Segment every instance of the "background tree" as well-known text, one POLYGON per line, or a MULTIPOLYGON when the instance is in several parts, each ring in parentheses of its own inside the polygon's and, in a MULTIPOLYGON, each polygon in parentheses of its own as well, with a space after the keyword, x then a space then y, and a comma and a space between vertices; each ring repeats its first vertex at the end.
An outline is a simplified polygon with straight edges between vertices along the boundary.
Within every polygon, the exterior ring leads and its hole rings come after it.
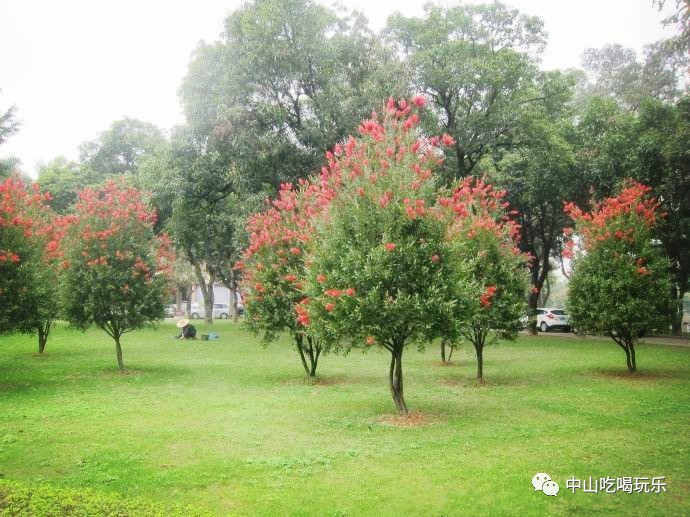
POLYGON ((126 117, 113 123, 109 129, 101 133, 96 140, 85 142, 80 147, 80 161, 84 167, 92 176, 92 181, 96 183, 101 182, 110 177, 125 174, 137 176, 143 157, 153 154, 166 142, 163 134, 155 125, 126 117))
POLYGON ((636 169, 636 154, 633 150, 639 137, 636 128, 636 115, 622 108, 613 98, 592 97, 578 114, 579 119, 574 128, 573 148, 579 181, 579 196, 569 200, 576 200, 581 206, 585 206, 591 197, 600 200, 614 195, 619 188, 620 182, 629 175, 630 171, 636 169))
POLYGON ((635 127, 635 133, 637 137, 634 153, 636 161, 635 178, 639 181, 652 186, 654 194, 661 204, 661 210, 667 215, 658 221, 655 236, 663 244, 663 248, 671 263, 674 284, 671 290, 671 295, 675 305, 673 312, 673 332, 680 335, 683 311, 682 300, 689 287, 688 281, 690 273, 690 153, 688 153, 688 143, 690 139, 690 96, 685 96, 675 105, 669 105, 653 99, 648 99, 642 103, 635 127))
MULTIPOLYGON (((19 127, 19 123, 16 117, 16 106, 13 105, 3 112, 0 111, 0 145, 2 145, 7 139, 18 131, 19 127)), ((7 158, 3 159, 0 159, 0 180, 8 177, 13 173, 15 168, 18 164, 19 160, 15 158, 7 158)))
POLYGON ((525 294, 527 290, 527 264, 530 258, 518 249, 519 227, 509 216, 504 199, 506 192, 494 190, 492 186, 472 177, 468 177, 455 186, 449 196, 440 198, 440 213, 448 222, 448 239, 451 244, 451 253, 447 259, 459 261, 457 270, 459 274, 455 281, 458 288, 457 299, 467 296, 468 286, 473 286, 477 295, 468 299, 462 310, 450 320, 453 326, 451 336, 459 335, 474 345, 477 361, 477 379, 483 383, 483 356, 484 346, 493 343, 500 337, 511 339, 516 337, 525 308, 525 294))
POLYGON ((269 184, 276 188, 283 182, 292 181, 317 169, 323 152, 354 130, 372 104, 368 97, 371 85, 370 80, 378 57, 375 37, 367 27, 363 17, 347 13, 342 16, 310 0, 256 0, 246 4, 226 18, 222 42, 199 46, 180 91, 188 120, 195 131, 208 137, 210 142, 241 174, 256 185, 269 184))
POLYGON ((242 180, 235 171, 229 168, 222 154, 209 145, 208 138, 196 134, 188 128, 181 127, 174 131, 170 144, 156 159, 148 161, 143 168, 142 183, 154 193, 151 202, 163 216, 163 226, 168 229, 176 247, 194 268, 197 282, 202 292, 205 304, 207 321, 212 322, 214 295, 213 287, 216 282, 226 278, 232 278, 231 266, 238 260, 244 243, 244 217, 256 207, 257 198, 248 193, 242 180))
POLYGON ((635 343, 640 335, 655 329, 664 329, 671 316, 669 264, 661 249, 654 241, 654 231, 659 215, 659 203, 649 195, 650 188, 631 181, 618 195, 593 204, 591 212, 585 212, 572 203, 565 208, 575 223, 575 239, 570 241, 571 250, 578 241, 582 251, 574 260, 574 269, 571 277, 568 305, 572 325, 583 331, 606 333, 625 351, 627 366, 630 372, 636 371, 635 343))
POLYGON ((50 205, 53 210, 60 214, 66 214, 72 207, 76 201, 77 197, 77 193, 85 187, 84 180, 81 174, 81 168, 78 164, 61 156, 39 166, 38 175, 38 181, 43 190, 51 193, 50 205))
POLYGON ((154 236, 153 227, 156 215, 147 209, 139 191, 123 184, 110 181, 99 191, 87 189, 79 193, 79 200, 75 207, 74 221, 63 240, 66 260, 62 293, 65 314, 70 323, 85 330, 93 323, 105 331, 115 342, 118 367, 122 372, 125 368, 120 340, 124 333, 140 328, 163 317, 164 304, 169 292, 169 280, 173 259, 169 241, 165 235, 154 236))
POLYGON ((426 127, 431 134, 449 133, 456 142, 446 161, 446 176, 460 178, 472 173, 479 161, 510 132, 525 105, 535 100, 529 86, 537 73, 536 58, 545 45, 545 35, 542 22, 537 18, 522 15, 498 2, 492 4, 445 7, 426 5, 424 18, 406 17, 396 14, 389 18, 386 34, 390 43, 402 57, 400 77, 408 77, 413 90, 423 92, 430 101, 432 117, 427 117, 426 127))
POLYGON ((676 100, 680 93, 680 78, 684 75, 688 61, 686 56, 669 47, 662 41, 645 46, 643 61, 638 61, 635 51, 617 44, 604 46, 600 49, 588 48, 583 55, 583 64, 587 79, 581 86, 580 97, 585 98, 598 97, 614 99, 626 109, 638 110, 643 98, 652 97, 669 102, 676 100))
POLYGON ((516 219, 520 226, 520 249, 531 256, 529 277, 531 284, 528 299, 531 332, 536 332, 536 311, 542 291, 552 270, 557 269, 562 245, 562 230, 568 220, 562 209, 564 201, 574 199, 581 192, 580 177, 577 172, 573 144, 572 114, 566 102, 570 97, 573 79, 555 72, 544 76, 540 88, 551 93, 545 96, 545 101, 531 103, 523 108, 523 112, 513 131, 513 140, 510 151, 496 153, 491 164, 487 163, 488 177, 493 183, 507 192, 507 200, 517 213, 516 219))
MULTIPOLYGON (((687 56, 690 52, 690 1, 686 0, 671 0, 674 5, 673 12, 662 21, 665 26, 674 25, 678 28, 678 33, 667 41, 667 45, 679 53, 687 56)), ((662 10, 666 4, 666 0, 654 0, 653 3, 657 5, 659 10, 662 10)))

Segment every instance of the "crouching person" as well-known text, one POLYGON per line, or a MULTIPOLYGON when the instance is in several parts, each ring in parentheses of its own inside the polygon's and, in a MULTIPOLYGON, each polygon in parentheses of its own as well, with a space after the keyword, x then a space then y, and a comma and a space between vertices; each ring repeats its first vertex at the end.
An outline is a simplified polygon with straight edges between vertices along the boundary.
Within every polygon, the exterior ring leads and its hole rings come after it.
POLYGON ((177 328, 181 329, 180 333, 177 337, 177 339, 196 339, 196 328, 192 325, 190 323, 188 319, 181 319, 177 324, 177 328))

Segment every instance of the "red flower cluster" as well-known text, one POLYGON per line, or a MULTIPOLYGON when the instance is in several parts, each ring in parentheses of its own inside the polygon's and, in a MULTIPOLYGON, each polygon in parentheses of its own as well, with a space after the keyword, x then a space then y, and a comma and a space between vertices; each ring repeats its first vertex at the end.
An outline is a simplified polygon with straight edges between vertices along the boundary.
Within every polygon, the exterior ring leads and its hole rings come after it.
POLYGON ((146 207, 140 191, 121 182, 109 181, 101 190, 85 189, 80 192, 75 207, 75 213, 68 223, 80 234, 72 236, 72 245, 79 244, 82 248, 81 254, 85 259, 84 263, 90 267, 108 266, 113 260, 130 268, 132 280, 142 278, 146 284, 152 282, 154 276, 163 275, 167 278, 171 277, 174 260, 171 241, 167 234, 158 235, 153 241, 153 263, 149 264, 142 256, 132 253, 127 244, 131 237, 151 232, 152 226, 156 220, 156 214, 146 207))
POLYGON ((488 286, 480 297, 480 302, 483 307, 487 308, 491 306, 491 303, 497 288, 494 284, 490 286, 488 286))
MULTIPOLYGON (((573 203, 566 203, 564 209, 576 224, 576 233, 580 240, 581 247, 588 253, 601 248, 608 251, 615 260, 626 262, 631 271, 642 276, 650 274, 645 258, 637 255, 637 249, 652 238, 651 232, 659 217, 665 215, 659 213, 660 203, 650 193, 652 188, 631 180, 619 195, 592 204, 591 212, 585 212, 573 203)), ((563 255, 568 258, 574 257, 575 243, 573 228, 567 228, 563 231, 567 238, 563 255)))
MULTIPOLYGON (((608 198, 600 202, 593 204, 590 212, 585 212, 572 202, 565 204, 564 209, 576 224, 578 233, 583 238, 583 245, 585 250, 593 249, 599 243, 613 239, 634 243, 640 230, 649 230, 655 226, 659 215, 660 203, 653 197, 649 195, 651 188, 635 181, 629 181, 627 185, 618 196, 608 198)), ((568 228, 563 231, 568 235, 572 235, 572 229, 568 228)), ((572 244, 569 244, 569 250, 568 255, 572 255, 572 244)))
MULTIPOLYGON (((0 184, 0 228, 6 228, 8 232, 15 232, 18 237, 26 239, 28 244, 38 246, 43 261, 48 263, 60 257, 59 242, 64 233, 64 227, 69 222, 69 218, 55 217, 47 204, 51 199, 50 193, 41 194, 39 185, 35 183, 28 187, 17 177, 9 177, 0 184)), ((0 262, 21 263, 21 257, 13 250, 0 248, 0 262)))
POLYGON ((478 178, 467 177, 456 186, 450 196, 440 196, 433 210, 435 217, 448 221, 448 235, 450 239, 462 238, 470 240, 480 238, 484 235, 492 235, 500 242, 505 251, 529 261, 529 257, 521 252, 517 246, 520 234, 520 226, 514 219, 518 212, 509 210, 509 204, 503 200, 507 193, 503 190, 494 190, 491 185, 478 178))

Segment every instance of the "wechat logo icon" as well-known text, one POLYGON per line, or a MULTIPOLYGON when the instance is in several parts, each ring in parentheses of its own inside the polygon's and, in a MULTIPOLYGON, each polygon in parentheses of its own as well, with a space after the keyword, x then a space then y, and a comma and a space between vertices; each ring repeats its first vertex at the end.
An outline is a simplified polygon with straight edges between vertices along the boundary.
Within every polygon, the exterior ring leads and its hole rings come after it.
POLYGON ((548 496, 556 496, 559 490, 559 485, 554 481, 551 478, 548 473, 536 473, 532 479, 532 484, 535 491, 541 491, 548 496))

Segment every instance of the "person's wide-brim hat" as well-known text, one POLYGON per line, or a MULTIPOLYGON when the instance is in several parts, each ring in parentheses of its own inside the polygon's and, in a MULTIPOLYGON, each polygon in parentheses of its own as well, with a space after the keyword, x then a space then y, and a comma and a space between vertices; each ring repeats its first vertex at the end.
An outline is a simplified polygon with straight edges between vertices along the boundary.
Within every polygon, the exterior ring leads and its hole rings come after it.
POLYGON ((188 319, 181 319, 176 324, 178 328, 182 328, 190 324, 188 319))

